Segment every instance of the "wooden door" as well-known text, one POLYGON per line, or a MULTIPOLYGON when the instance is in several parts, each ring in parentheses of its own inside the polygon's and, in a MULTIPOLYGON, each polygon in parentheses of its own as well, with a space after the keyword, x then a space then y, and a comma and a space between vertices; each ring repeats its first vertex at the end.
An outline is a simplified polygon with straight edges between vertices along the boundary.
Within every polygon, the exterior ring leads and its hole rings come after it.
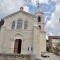
POLYGON ((15 40, 14 49, 14 53, 18 53, 18 39, 15 40))

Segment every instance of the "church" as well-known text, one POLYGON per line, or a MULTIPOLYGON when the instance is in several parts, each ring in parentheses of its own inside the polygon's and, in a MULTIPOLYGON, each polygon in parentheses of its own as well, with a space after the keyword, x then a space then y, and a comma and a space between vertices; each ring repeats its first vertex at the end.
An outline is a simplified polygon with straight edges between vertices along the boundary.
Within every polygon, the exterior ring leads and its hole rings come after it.
POLYGON ((40 8, 39 4, 38 3, 36 10, 34 14, 33 14, 26 12, 25 12, 23 7, 20 8, 20 10, 7 16, 3 18, 4 20, 4 24, 1 28, 0 33, 0 52, 3 53, 18 54, 35 54, 37 58, 42 54, 40 53, 46 51, 46 34, 44 30, 44 16, 43 12, 40 8))

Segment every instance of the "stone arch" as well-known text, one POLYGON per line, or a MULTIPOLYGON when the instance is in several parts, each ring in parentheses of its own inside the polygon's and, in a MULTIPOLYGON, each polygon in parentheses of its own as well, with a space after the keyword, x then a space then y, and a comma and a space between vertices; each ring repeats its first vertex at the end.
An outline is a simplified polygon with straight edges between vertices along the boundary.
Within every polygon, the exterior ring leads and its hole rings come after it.
MULTIPOLYGON (((14 35, 14 39, 18 36, 24 37, 24 34, 21 32, 16 32, 14 35)), ((22 37, 22 39, 23 39, 23 38, 22 37)))
POLYGON ((22 35, 21 34, 17 34, 14 36, 14 40, 17 39, 22 39, 22 35))

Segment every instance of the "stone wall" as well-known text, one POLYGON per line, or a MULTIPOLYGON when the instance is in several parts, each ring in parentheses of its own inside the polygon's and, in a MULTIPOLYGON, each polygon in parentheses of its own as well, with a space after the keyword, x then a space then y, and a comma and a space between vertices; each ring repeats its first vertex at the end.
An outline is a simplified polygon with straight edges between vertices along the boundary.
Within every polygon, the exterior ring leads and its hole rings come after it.
POLYGON ((35 60, 33 56, 32 55, 28 55, 24 54, 26 55, 14 54, 1 54, 0 52, 0 60, 35 60))

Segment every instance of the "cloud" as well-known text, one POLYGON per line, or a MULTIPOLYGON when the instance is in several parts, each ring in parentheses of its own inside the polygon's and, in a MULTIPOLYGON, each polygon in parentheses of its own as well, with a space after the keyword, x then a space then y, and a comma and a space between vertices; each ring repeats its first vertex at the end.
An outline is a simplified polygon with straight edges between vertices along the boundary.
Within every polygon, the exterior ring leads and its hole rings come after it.
POLYGON ((40 3, 47 3, 47 5, 49 0, 39 0, 40 3))
MULTIPOLYGON (((10 14, 14 12, 19 10, 21 6, 23 6, 25 11, 30 12, 29 9, 29 5, 36 6, 37 0, 6 0, 8 1, 4 0, 0 0, 0 18, 6 17, 5 16, 10 14)), ((48 3, 49 0, 39 0, 39 3, 48 3)))
POLYGON ((60 2, 60 0, 52 0, 50 1, 56 2, 60 2))
MULTIPOLYGON (((36 4, 38 1, 38 0, 31 0, 31 2, 35 7, 36 5, 36 4)), ((47 4, 49 0, 39 0, 39 2, 40 3, 46 3, 47 4)))
POLYGON ((24 10, 28 12, 29 12, 29 7, 24 5, 25 3, 25 1, 23 0, 0 0, 0 18, 6 17, 5 16, 15 12, 19 10, 21 6, 24 6, 24 10))
POLYGON ((56 6, 56 8, 54 12, 52 13, 51 18, 46 24, 45 29, 46 29, 46 33, 49 35, 60 35, 60 25, 59 21, 60 17, 60 6, 59 1, 56 6))
POLYGON ((29 12, 30 12, 29 9, 29 7, 27 6, 22 6, 24 7, 24 11, 29 12))

